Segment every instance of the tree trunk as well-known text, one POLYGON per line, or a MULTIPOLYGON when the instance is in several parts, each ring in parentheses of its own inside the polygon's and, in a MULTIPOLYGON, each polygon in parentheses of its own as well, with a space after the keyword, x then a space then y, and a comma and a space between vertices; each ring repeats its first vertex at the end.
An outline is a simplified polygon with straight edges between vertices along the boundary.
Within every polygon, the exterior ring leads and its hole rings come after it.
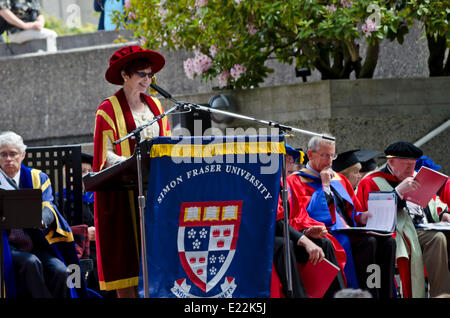
POLYGON ((366 56, 363 64, 360 70, 356 75, 357 78, 373 78, 374 72, 376 68, 379 54, 379 42, 375 42, 374 44, 369 44, 367 48, 366 56))
POLYGON ((439 76, 444 76, 444 63, 446 47, 446 37, 437 35, 437 37, 431 34, 431 35, 427 33, 427 40, 429 52, 428 64, 429 72, 430 77, 439 76))
POLYGON ((351 58, 347 51, 346 47, 338 43, 334 43, 333 48, 324 50, 321 55, 319 59, 316 58, 314 65, 321 73, 321 80, 338 79, 348 79, 353 69, 352 66, 351 58), (333 60, 333 64, 331 67, 330 54, 333 60))
POLYGON ((450 54, 448 54, 446 62, 444 69, 444 74, 442 75, 446 76, 450 76, 450 54))

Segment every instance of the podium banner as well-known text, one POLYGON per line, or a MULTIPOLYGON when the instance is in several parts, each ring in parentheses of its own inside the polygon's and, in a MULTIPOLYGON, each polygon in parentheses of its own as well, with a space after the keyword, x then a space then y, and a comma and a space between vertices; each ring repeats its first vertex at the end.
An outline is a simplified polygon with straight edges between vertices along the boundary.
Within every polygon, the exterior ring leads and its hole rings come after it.
MULTIPOLYGON (((150 150, 150 170, 145 215, 148 279, 150 297, 228 297, 239 298, 270 297, 270 289, 276 212, 280 187, 282 155, 285 151, 283 136, 160 137, 155 139, 150 150)), ((140 296, 144 294, 141 273, 139 287, 140 296)))

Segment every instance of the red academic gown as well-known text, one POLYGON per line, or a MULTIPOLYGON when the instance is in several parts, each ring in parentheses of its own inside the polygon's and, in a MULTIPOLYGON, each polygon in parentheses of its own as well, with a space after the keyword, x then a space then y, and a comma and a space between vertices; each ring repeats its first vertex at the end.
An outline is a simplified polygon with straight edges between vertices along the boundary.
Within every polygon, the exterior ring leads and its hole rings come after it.
MULTIPOLYGON (((95 193, 94 207, 96 234, 97 259, 100 288, 104 290, 111 290, 129 287, 138 285, 140 246, 139 237, 139 214, 137 206, 137 194, 132 191, 100 191, 95 193)), ((105 167, 108 141, 112 142, 125 136, 136 128, 134 120, 123 90, 122 88, 111 97, 103 101, 96 111, 96 115, 94 139, 93 172, 101 171, 105 167)), ((135 141, 128 139, 113 147, 115 153, 122 156, 129 157, 134 153, 135 141)), ((152 113, 157 116, 164 112, 159 101, 155 98, 142 94, 152 113)), ((167 117, 158 120, 160 131, 160 136, 170 136, 170 129, 167 117)))
MULTIPOLYGON (((420 297, 415 294, 421 294, 422 286, 414 283, 414 281, 423 279, 423 274, 420 268, 420 262, 418 266, 414 266, 410 263, 415 261, 415 259, 421 258, 421 255, 415 257, 414 249, 421 250, 418 240, 414 238, 415 234, 410 231, 402 230, 400 233, 397 227, 397 232, 393 235, 398 238, 402 238, 402 242, 397 242, 397 249, 400 249, 400 245, 404 245, 409 252, 409 257, 397 257, 397 265, 402 283, 403 289, 404 297, 408 298, 413 297, 420 297), (413 269, 419 266, 420 275, 413 269), (398 244, 404 242, 404 244, 398 244)), ((358 186, 357 196, 364 209, 367 209, 367 203, 369 196, 369 192, 374 191, 380 191, 380 189, 373 179, 376 178, 382 178, 390 182, 391 187, 393 188, 401 182, 386 169, 374 172, 362 179, 358 186)), ((439 195, 439 199, 448 205, 450 202, 450 183, 448 179, 446 183, 441 189, 439 195)), ((437 212, 439 213, 443 211, 442 210, 437 212)))
POLYGON ((446 183, 445 184, 442 188, 439 194, 439 197, 442 202, 446 204, 450 207, 450 178, 448 178, 446 183))
MULTIPOLYGON (((357 196, 361 204, 363 209, 367 210, 367 205, 369 194, 369 192, 375 192, 384 190, 386 189, 380 189, 374 180, 374 178, 382 178, 392 183, 393 188, 401 182, 396 177, 389 173, 385 170, 381 170, 370 174, 366 176, 362 179, 358 185, 357 192, 357 196)), ((404 293, 404 297, 409 298, 414 296, 413 287, 411 284, 411 275, 410 262, 407 258, 403 257, 399 257, 397 260, 397 265, 401 279, 404 293)), ((409 246, 411 250, 412 238, 408 236, 408 231, 400 235, 404 237, 403 242, 405 242, 405 246, 409 246)), ((393 235, 395 237, 400 234, 395 232, 393 235)), ((400 247, 397 242, 397 248, 401 248, 400 247)), ((417 248, 421 249, 419 246, 417 248)))
MULTIPOLYGON (((290 224, 297 230, 301 231, 315 225, 325 226, 325 224, 315 220, 309 216, 306 208, 310 202, 311 196, 301 177, 295 174, 289 175, 286 180, 286 184, 288 189, 288 200, 290 213, 289 218, 290 224)), ((337 260, 342 271, 343 274, 346 261, 346 254, 343 248, 336 239, 329 232, 326 237, 333 243, 337 260)), ((277 221, 284 218, 283 202, 280 195, 277 213, 277 221)))

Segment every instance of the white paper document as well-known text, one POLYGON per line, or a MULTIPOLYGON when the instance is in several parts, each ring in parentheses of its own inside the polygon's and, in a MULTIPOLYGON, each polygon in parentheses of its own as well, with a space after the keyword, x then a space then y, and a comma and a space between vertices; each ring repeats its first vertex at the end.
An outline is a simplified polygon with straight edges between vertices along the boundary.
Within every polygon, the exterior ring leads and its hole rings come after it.
POLYGON ((416 227, 426 230, 431 230, 446 231, 450 231, 450 223, 448 222, 439 222, 437 223, 418 224, 417 223, 416 227))
POLYGON ((391 192, 369 192, 368 207, 368 211, 371 216, 368 219, 366 226, 361 229, 380 231, 387 232, 394 232, 395 230, 397 218, 397 209, 396 198, 395 193, 391 192))

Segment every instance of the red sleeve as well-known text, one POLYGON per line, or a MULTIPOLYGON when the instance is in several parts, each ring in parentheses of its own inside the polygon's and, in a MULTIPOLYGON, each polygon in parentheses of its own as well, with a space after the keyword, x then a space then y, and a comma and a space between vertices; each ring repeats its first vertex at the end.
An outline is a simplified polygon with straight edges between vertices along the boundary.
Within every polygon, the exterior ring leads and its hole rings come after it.
MULTIPOLYGON (((320 225, 325 226, 324 224, 313 219, 309 215, 306 209, 311 199, 311 195, 301 180, 299 176, 295 175, 292 175, 287 178, 286 182, 288 189, 288 201, 289 209, 290 213, 289 218, 291 226, 298 230, 303 230, 310 227, 314 225, 320 225)), ((277 213, 277 220, 284 218, 284 211, 281 197, 280 195, 277 213)))
POLYGON ((379 191, 379 189, 370 177, 367 177, 362 179, 358 185, 356 195, 360 204, 362 211, 367 211, 368 209, 367 203, 369 194, 369 192, 374 191, 379 191))
POLYGON ((450 206, 450 178, 448 178, 445 185, 442 188, 439 194, 439 197, 441 201, 449 206, 450 206))

